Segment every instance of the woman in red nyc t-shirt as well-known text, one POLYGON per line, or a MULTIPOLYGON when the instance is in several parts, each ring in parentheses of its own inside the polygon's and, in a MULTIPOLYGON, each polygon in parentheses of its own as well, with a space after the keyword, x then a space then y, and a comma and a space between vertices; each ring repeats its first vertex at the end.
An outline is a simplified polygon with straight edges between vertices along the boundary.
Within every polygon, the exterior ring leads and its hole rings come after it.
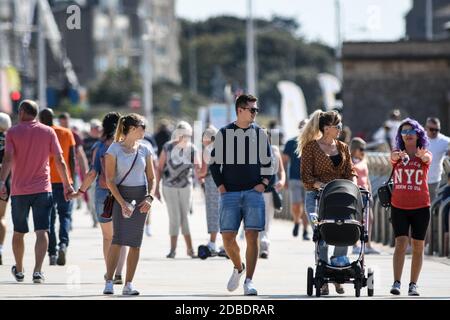
POLYGON ((409 240, 409 231, 411 230, 412 259, 411 268, 411 275, 408 293, 409 296, 419 296, 416 285, 422 266, 424 247, 424 241, 430 217, 430 199, 427 181, 429 167, 432 157, 431 153, 427 150, 428 140, 424 128, 415 120, 408 118, 402 122, 397 132, 396 141, 396 148, 391 155, 391 161, 394 168, 394 183, 391 202, 391 220, 395 235, 394 270, 394 283, 391 289, 391 294, 400 295, 400 282, 405 259, 405 255, 409 240))

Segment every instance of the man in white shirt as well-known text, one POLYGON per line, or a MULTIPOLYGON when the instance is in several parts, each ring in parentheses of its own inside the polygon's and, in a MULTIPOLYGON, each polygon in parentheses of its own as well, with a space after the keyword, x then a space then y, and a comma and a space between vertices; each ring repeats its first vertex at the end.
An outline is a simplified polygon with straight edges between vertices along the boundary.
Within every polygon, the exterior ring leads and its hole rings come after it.
POLYGON ((429 141, 429 150, 432 154, 432 162, 430 166, 428 177, 428 183, 431 203, 435 199, 441 179, 443 171, 443 162, 446 155, 450 155, 450 138, 440 133, 441 128, 439 119, 434 117, 429 117, 426 122, 426 130, 429 141))

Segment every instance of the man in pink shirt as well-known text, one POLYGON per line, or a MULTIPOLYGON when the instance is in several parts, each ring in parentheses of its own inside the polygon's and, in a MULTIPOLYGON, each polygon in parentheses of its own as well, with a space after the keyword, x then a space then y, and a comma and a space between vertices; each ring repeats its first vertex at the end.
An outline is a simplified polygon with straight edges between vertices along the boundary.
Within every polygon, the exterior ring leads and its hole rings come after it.
POLYGON ((0 173, 0 196, 6 194, 5 179, 12 170, 12 180, 11 201, 14 230, 13 241, 13 251, 16 263, 12 268, 12 272, 17 282, 23 282, 24 278, 23 260, 24 252, 24 237, 28 230, 28 217, 30 208, 32 208, 34 224, 36 235, 35 255, 36 259, 33 274, 33 283, 44 283, 44 278, 41 270, 48 246, 48 232, 50 224, 50 216, 53 205, 52 188, 50 178, 49 156, 53 154, 59 175, 62 177, 65 197, 69 199, 74 192, 69 182, 67 167, 64 161, 61 148, 54 130, 36 121, 39 108, 35 101, 23 100, 19 107, 19 124, 10 129, 6 139, 5 154, 0 173))

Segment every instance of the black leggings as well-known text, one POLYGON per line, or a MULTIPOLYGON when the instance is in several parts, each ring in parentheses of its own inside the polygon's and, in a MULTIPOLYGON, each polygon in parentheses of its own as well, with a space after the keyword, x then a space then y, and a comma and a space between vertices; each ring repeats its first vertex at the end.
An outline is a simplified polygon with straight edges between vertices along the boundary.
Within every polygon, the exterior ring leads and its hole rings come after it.
POLYGON ((409 231, 411 227, 411 235, 413 239, 418 240, 424 240, 427 230, 430 218, 430 208, 428 207, 418 209, 414 209, 408 210, 396 208, 392 206, 391 209, 391 220, 394 231, 395 237, 404 236, 409 236, 409 231))

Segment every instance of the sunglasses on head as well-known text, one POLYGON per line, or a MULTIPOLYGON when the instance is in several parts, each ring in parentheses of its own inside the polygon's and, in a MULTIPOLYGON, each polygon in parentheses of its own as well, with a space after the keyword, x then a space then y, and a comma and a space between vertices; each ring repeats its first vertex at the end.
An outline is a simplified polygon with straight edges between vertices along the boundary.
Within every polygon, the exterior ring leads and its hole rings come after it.
POLYGON ((428 130, 432 132, 439 132, 440 130, 441 129, 435 128, 433 128, 427 127, 428 130))
POLYGON ((401 135, 415 135, 417 133, 415 129, 410 129, 408 130, 403 130, 401 131, 401 135))
POLYGON ((254 108, 242 107, 242 109, 244 109, 248 110, 253 114, 257 113, 259 112, 259 108, 254 108))

